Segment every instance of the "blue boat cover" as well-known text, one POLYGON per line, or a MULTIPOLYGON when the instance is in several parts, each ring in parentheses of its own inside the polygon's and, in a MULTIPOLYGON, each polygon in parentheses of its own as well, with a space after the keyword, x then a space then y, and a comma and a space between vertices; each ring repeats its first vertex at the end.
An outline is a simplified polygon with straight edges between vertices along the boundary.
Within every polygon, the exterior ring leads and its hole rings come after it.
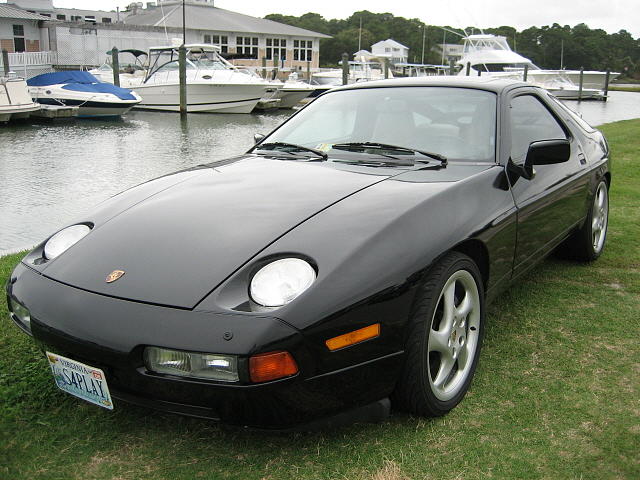
POLYGON ((64 84, 63 89, 74 91, 104 93, 109 93, 114 95, 123 100, 136 100, 136 96, 132 95, 131 91, 108 83, 100 82, 90 73, 83 71, 64 71, 60 72, 41 74, 27 80, 27 85, 32 86, 47 86, 51 85, 64 84))

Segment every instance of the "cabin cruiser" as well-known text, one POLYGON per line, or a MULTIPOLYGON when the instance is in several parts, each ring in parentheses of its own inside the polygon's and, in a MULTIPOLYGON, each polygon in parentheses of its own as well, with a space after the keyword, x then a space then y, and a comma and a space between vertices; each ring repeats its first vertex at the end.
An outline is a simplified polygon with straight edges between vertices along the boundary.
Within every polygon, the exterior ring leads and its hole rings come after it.
POLYGON ((0 123, 6 123, 11 119, 28 118, 31 113, 40 110, 41 106, 33 101, 29 94, 26 82, 22 78, 14 77, 4 77, 0 76, 0 123))
POLYGON ((310 96, 315 90, 314 86, 304 82, 300 81, 297 72, 292 72, 285 82, 275 81, 270 82, 276 89, 271 96, 271 98, 278 100, 278 108, 287 109, 292 108, 304 99, 310 96))
MULTIPOLYGON (((505 37, 488 34, 477 34, 464 37, 463 56, 457 63, 462 68, 457 75, 467 75, 467 65, 469 65, 469 75, 487 75, 505 77, 511 77, 515 74, 519 79, 523 78, 526 65, 527 70, 527 82, 541 86, 546 82, 556 80, 559 76, 575 85, 579 85, 581 72, 577 70, 544 70, 535 65, 531 60, 516 53, 509 46, 505 37)), ((596 71, 583 71, 583 88, 603 90, 606 79, 606 72, 596 71)), ((621 74, 610 72, 610 81, 621 74)))
MULTIPOLYGON (((385 78, 384 71, 384 66, 378 61, 373 60, 377 57, 367 56, 356 56, 354 60, 349 62, 349 70, 348 83, 350 84, 364 81, 381 80, 385 78)), ((323 86, 337 86, 342 85, 343 69, 330 69, 332 70, 323 71, 312 74, 312 83, 323 86)), ((394 78, 390 68, 387 74, 387 78, 394 78)))
MULTIPOLYGON (((187 112, 250 113, 266 92, 272 93, 277 88, 263 79, 237 69, 219 55, 220 50, 218 46, 206 44, 185 45, 187 51, 186 70, 187 92, 187 112)), ((149 67, 144 76, 120 74, 120 85, 135 89, 143 99, 138 108, 153 110, 178 112, 180 108, 180 92, 178 54, 179 46, 174 45, 149 48, 149 67)))
POLYGON ((101 82, 89 72, 81 71, 63 71, 38 75, 28 80, 29 93, 36 102, 45 105, 54 105, 75 106, 79 107, 78 117, 109 117, 120 116, 127 112, 141 101, 140 96, 130 90, 106 83, 101 82))

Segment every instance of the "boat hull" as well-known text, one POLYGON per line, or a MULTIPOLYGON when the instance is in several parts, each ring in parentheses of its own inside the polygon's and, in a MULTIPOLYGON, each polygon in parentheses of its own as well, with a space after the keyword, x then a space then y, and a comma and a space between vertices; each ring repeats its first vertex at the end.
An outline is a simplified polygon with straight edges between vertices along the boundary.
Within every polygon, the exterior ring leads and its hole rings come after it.
MULTIPOLYGON (((264 96, 265 86, 258 84, 224 84, 190 83, 187 87, 187 111, 191 113, 201 112, 230 113, 250 113, 256 106, 259 100, 264 96)), ((175 84, 141 85, 133 87, 138 94, 142 97, 142 101, 135 107, 138 109, 179 112, 180 106, 179 84, 175 84)))

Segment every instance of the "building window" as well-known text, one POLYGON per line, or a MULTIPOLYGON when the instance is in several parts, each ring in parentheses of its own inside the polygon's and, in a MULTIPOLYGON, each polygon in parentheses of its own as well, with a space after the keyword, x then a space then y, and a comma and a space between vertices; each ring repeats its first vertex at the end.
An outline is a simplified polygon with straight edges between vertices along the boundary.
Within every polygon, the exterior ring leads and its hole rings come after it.
POLYGON ((113 20, 109 17, 103 17, 102 19, 102 23, 111 23, 112 21, 113 20))
POLYGON ((286 39, 270 38, 266 38, 266 60, 272 60, 275 58, 285 61, 286 59, 286 39))
POLYGON ((66 19, 66 15, 62 14, 57 14, 56 17, 59 20, 65 21, 66 19))
POLYGON ((294 60, 299 61, 312 61, 312 50, 313 42, 310 40, 294 40, 294 47, 293 51, 294 55, 294 60))
POLYGON ((52 14, 47 13, 40 13, 41 16, 49 17, 50 19, 51 15, 52 14))
POLYGON ((258 58, 258 37, 236 37, 236 52, 243 55, 247 58, 256 59, 258 58))
POLYGON ((14 52, 23 52, 26 50, 25 46, 24 29, 24 25, 13 25, 14 45, 14 52))
POLYGON ((71 21, 82 21, 82 16, 71 16, 71 21))
POLYGON ((228 53, 228 38, 229 37, 225 36, 206 34, 204 36, 204 43, 209 44, 216 45, 220 47, 222 53, 228 53))

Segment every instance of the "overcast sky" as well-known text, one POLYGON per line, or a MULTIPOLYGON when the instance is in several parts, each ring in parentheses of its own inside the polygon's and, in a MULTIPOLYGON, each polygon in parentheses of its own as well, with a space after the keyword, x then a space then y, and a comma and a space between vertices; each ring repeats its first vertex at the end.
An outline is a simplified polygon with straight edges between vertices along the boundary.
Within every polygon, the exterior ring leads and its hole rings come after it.
MULTIPOLYGON (((636 38, 640 38, 640 0, 456 0, 452 1, 366 0, 321 0, 314 2, 296 2, 288 0, 216 0, 215 6, 255 16, 263 16, 270 13, 279 13, 289 15, 299 15, 311 11, 320 14, 326 18, 345 18, 351 15, 354 11, 367 10, 378 13, 387 12, 409 18, 418 18, 428 24, 462 27, 470 26, 487 27, 510 25, 520 30, 532 26, 550 25, 555 22, 563 25, 567 24, 573 26, 579 23, 585 23, 592 28, 602 28, 611 34, 625 28, 636 38)), ((53 0, 56 7, 102 9, 111 10, 118 6, 122 8, 132 2, 115 0, 53 0)))

